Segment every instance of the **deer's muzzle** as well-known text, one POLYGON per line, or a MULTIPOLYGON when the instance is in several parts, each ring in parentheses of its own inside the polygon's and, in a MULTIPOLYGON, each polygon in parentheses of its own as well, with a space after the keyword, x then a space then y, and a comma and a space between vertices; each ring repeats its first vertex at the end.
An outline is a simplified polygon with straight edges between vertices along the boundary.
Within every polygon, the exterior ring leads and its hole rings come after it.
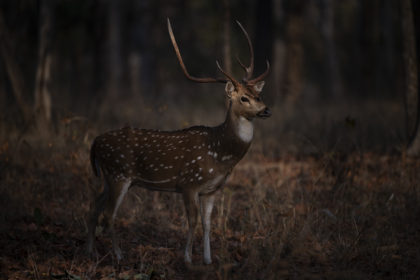
POLYGON ((257 112, 257 117, 265 119, 266 118, 270 117, 272 113, 271 112, 269 108, 267 107, 265 108, 261 111, 258 114, 257 112))

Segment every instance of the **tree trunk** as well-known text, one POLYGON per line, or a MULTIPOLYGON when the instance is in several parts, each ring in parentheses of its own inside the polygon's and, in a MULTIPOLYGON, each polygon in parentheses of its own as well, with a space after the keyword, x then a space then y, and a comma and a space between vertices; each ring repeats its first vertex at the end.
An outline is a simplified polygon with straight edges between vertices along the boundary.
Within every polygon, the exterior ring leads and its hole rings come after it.
POLYGON ((341 78, 339 69, 339 65, 336 48, 334 37, 334 4, 333 0, 321 0, 321 11, 322 17, 321 25, 322 25, 321 29, 325 47, 327 60, 326 63, 326 76, 328 80, 327 85, 328 96, 339 98, 342 94, 341 78))
POLYGON ((277 99, 282 92, 282 88, 284 83, 285 62, 286 52, 286 48, 283 34, 284 16, 282 4, 283 0, 274 0, 274 6, 273 4, 274 14, 274 20, 275 24, 274 33, 273 63, 274 91, 275 93, 273 97, 272 101, 275 105, 277 99))
POLYGON ((102 102, 99 115, 104 116, 113 104, 118 101, 121 88, 122 72, 121 42, 120 37, 121 28, 120 15, 120 7, 121 3, 117 0, 108 0, 108 34, 107 51, 106 49, 107 56, 106 75, 107 79, 106 86, 106 95, 102 102))
POLYGON ((419 119, 420 109, 419 89, 418 82, 418 74, 417 55, 415 31, 412 6, 410 0, 402 0, 401 3, 402 30, 404 54, 405 82, 405 92, 406 120, 407 130, 409 137, 409 144, 407 150, 407 154, 411 156, 418 156, 420 153, 420 128, 419 130, 420 123, 419 119), (416 120, 414 126, 412 120, 416 120))
POLYGON ((254 75, 257 76, 261 73, 266 70, 266 60, 271 60, 272 56, 273 40, 273 0, 261 0, 256 2, 256 28, 254 33, 255 51, 255 68, 254 75))
POLYGON ((378 60, 378 46, 380 42, 380 34, 379 27, 380 29, 379 12, 380 0, 372 0, 368 1, 364 0, 359 0, 360 16, 358 23, 358 32, 360 43, 359 42, 360 48, 356 46, 357 50, 357 54, 360 59, 360 70, 356 73, 358 76, 358 80, 360 83, 360 90, 354 92, 361 97, 372 94, 379 94, 378 85, 378 72, 380 72, 378 60))
POLYGON ((38 52, 38 62, 36 74, 34 98, 34 104, 35 120, 37 129, 42 132, 46 132, 49 128, 51 121, 51 102, 50 83, 51 71, 50 71, 52 59, 50 51, 51 31, 51 19, 52 9, 50 0, 41 0, 40 15, 39 47, 38 52))
POLYGON ((14 57, 15 57, 10 47, 9 43, 12 39, 7 29, 3 15, 0 9, 0 50, 2 58, 4 62, 6 71, 9 78, 13 93, 18 107, 21 112, 24 122, 27 123, 31 118, 32 113, 28 102, 24 98, 25 90, 27 90, 23 81, 25 80, 21 71, 14 57))
MULTIPOLYGON (((228 73, 232 73, 231 47, 230 24, 231 19, 230 10, 230 5, 229 0, 223 0, 224 9, 223 36, 223 56, 224 70, 228 73)), ((228 109, 229 105, 229 100, 227 96, 226 95, 225 102, 225 108, 228 109)))
POLYGON ((303 54, 302 34, 303 32, 303 13, 305 5, 305 2, 301 0, 287 0, 284 5, 287 16, 285 29, 286 51, 286 68, 284 72, 285 76, 284 81, 284 90, 287 102, 296 103, 300 98, 302 90, 303 54))
POLYGON ((232 73, 231 51, 231 46, 230 25, 231 18, 230 11, 230 7, 229 0, 225 0, 223 1, 224 7, 224 23, 223 44, 223 48, 224 66, 224 70, 228 73, 232 73))

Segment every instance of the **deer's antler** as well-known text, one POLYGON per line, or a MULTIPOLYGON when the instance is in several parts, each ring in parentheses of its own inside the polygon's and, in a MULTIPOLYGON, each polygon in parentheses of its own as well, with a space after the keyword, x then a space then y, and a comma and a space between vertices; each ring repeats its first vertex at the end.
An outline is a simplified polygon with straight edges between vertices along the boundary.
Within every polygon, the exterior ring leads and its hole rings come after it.
POLYGON ((228 80, 217 78, 208 77, 206 78, 200 78, 192 76, 189 74, 183 61, 179 48, 175 39, 169 18, 167 20, 169 34, 179 62, 182 69, 186 77, 190 80, 195 82, 204 83, 216 83, 214 82, 226 83, 227 81, 228 80))

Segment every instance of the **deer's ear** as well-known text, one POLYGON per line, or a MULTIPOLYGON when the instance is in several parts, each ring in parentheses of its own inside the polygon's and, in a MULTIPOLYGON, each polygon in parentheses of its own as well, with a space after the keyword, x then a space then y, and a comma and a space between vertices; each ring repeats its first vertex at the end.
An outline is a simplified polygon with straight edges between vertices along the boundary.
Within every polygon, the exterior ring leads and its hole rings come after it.
POLYGON ((263 81, 261 81, 259 82, 253 86, 254 90, 259 93, 261 92, 265 84, 265 82, 263 81))
POLYGON ((235 89, 235 88, 232 82, 230 81, 229 80, 226 84, 225 89, 227 95, 230 99, 232 97, 232 93, 235 89))

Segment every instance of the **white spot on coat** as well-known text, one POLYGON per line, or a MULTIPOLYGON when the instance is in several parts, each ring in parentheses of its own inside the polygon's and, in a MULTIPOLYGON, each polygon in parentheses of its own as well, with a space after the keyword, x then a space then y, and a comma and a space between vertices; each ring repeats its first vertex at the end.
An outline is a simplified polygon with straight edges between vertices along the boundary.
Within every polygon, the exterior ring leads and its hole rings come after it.
POLYGON ((221 160, 223 161, 230 160, 232 157, 232 155, 226 155, 228 156, 223 156, 221 160))

